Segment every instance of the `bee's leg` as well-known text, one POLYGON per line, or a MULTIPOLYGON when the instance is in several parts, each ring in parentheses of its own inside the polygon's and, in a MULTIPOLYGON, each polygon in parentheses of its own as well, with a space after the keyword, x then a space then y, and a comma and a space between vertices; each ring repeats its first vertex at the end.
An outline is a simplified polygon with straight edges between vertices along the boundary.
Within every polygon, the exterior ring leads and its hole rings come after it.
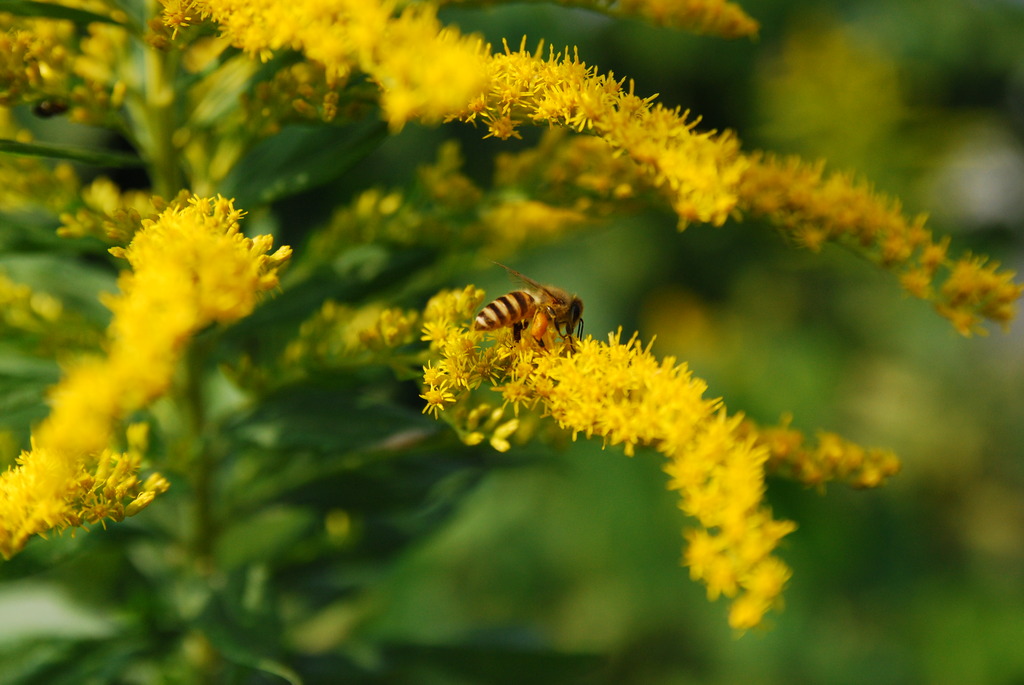
POLYGON ((567 323, 565 326, 566 329, 564 334, 562 334, 563 339, 567 342, 569 349, 570 353, 574 353, 576 350, 574 337, 567 323))
POLYGON ((543 338, 547 331, 551 322, 551 318, 545 312, 541 311, 535 315, 531 329, 531 335, 538 343, 540 347, 546 347, 543 338))
POLYGON ((521 338, 521 333, 525 326, 525 324, 521 321, 514 323, 512 327, 513 338, 516 343, 520 342, 521 338))

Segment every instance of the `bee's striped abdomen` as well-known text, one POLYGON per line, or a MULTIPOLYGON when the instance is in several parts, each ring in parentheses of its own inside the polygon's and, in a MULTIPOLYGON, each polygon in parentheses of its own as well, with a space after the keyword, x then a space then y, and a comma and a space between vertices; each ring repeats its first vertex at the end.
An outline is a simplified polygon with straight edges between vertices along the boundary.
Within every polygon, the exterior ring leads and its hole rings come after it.
POLYGON ((523 290, 517 290, 504 295, 496 299, 484 307, 477 316, 472 327, 477 330, 489 330, 518 323, 532 314, 536 301, 533 295, 523 290))

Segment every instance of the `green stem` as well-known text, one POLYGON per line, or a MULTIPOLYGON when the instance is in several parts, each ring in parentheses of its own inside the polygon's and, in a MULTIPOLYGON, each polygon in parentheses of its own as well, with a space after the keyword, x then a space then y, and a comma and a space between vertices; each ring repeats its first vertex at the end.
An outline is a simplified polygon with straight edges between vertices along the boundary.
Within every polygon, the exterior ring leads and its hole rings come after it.
POLYGON ((147 50, 147 74, 146 108, 150 116, 151 132, 151 147, 149 151, 154 194, 169 198, 176 194, 185 184, 181 168, 178 163, 178 154, 173 144, 174 122, 174 90, 169 77, 172 70, 171 61, 178 61, 171 58, 169 53, 160 53, 154 50, 147 50))
POLYGON ((185 375, 181 398, 185 424, 184 442, 182 449, 193 492, 194 508, 193 527, 189 544, 198 572, 204 576, 214 570, 214 552, 217 533, 216 519, 213 509, 215 464, 216 460, 206 435, 206 415, 203 388, 203 373, 210 346, 210 340, 194 339, 186 357, 183 371, 185 375))
POLYGON ((179 63, 179 52, 175 50, 161 51, 146 45, 144 52, 145 79, 143 108, 148 131, 144 154, 150 163, 151 180, 154 194, 170 199, 186 184, 179 160, 179 155, 174 145, 174 135, 176 127, 175 88, 175 76, 179 63))

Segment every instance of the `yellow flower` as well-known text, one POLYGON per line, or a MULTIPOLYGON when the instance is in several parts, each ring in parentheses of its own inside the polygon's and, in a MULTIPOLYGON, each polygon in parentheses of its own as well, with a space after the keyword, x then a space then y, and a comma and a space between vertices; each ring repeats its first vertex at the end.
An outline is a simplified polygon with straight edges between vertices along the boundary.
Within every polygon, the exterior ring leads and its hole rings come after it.
MULTIPOLYGON (((0 158, 0 205, 6 212, 28 208, 44 208, 53 212, 60 212, 77 202, 80 182, 72 166, 64 162, 52 165, 37 157, 3 154, 0 158)), ((23 143, 31 143, 33 138, 30 132, 18 126, 14 118, 13 112, 0 102, 0 137, 23 143)), ((0 83, 5 76, 0 72, 0 83)))
MULTIPOLYGON (((77 208, 74 214, 66 213, 61 215, 61 225, 56 232, 63 237, 95 237, 109 244, 124 245, 128 243, 144 218, 152 220, 168 205, 163 199, 148 192, 137 190, 122 191, 107 177, 99 177, 81 189, 81 206, 77 208)), ((184 196, 178 200, 184 203, 184 196)))
POLYGON ((759 427, 750 421, 745 421, 740 430, 768 449, 769 454, 767 466, 768 470, 823 490, 826 483, 835 480, 843 480, 853 487, 864 488, 877 487, 885 483, 887 478, 897 474, 900 469, 900 461, 892 451, 875 448, 868 449, 848 441, 833 433, 819 432, 817 443, 808 445, 805 437, 800 431, 790 428, 791 417, 786 415, 778 426, 759 427))
MULTIPOLYGON (((95 22, 83 28, 64 20, 4 15, 8 19, 0 18, 0 106, 7 107, 22 104, 31 104, 44 108, 67 110, 67 117, 74 122, 94 124, 109 124, 115 110, 121 106, 126 91, 121 68, 130 69, 134 62, 127 54, 128 33, 123 27, 115 24, 95 22)), ((122 11, 114 11, 113 16, 118 22, 126 19, 122 11)), ((109 13, 107 7, 102 6, 91 10, 109 13)))
MULTIPOLYGON (((602 343, 589 337, 570 346, 565 340, 543 349, 525 339, 512 346, 500 341, 489 347, 480 345, 478 335, 456 321, 443 334, 444 344, 435 348, 440 357, 437 367, 431 362, 424 368, 426 411, 435 414, 452 405, 473 406, 472 388, 487 382, 516 410, 535 405, 571 434, 600 438, 605 445, 622 445, 627 455, 646 445, 667 457, 668 486, 680 494, 680 508, 699 522, 700 530, 686 533, 690 548, 683 558, 693 578, 704 582, 712 599, 722 595, 734 598, 731 623, 741 630, 756 624, 777 603, 789 569, 771 554, 782 538, 796 527, 791 522, 774 520, 764 502, 764 474, 770 451, 743 431, 740 416, 729 417, 720 401, 703 397, 707 385, 673 358, 658 359, 634 337, 621 343, 621 331, 602 343), (463 370, 478 370, 470 379, 463 370)), ((500 451, 508 448, 507 435, 519 429, 519 418, 500 425, 500 410, 489 419, 498 428, 492 432, 491 444, 500 451)), ((452 425, 476 444, 485 434, 473 420, 486 404, 472 410, 463 428, 457 420, 452 425)), ((435 302, 444 300, 452 294, 443 294, 435 302)))
POLYGON ((722 225, 738 200, 735 188, 748 162, 739 153, 737 141, 729 134, 695 133, 695 121, 687 121, 688 114, 652 103, 654 98, 641 98, 633 93, 633 83, 626 89, 612 74, 600 75, 580 61, 577 54, 551 52, 547 60, 540 58, 541 47, 533 54, 525 51, 525 41, 515 53, 505 44, 505 52, 493 55, 488 65, 488 90, 468 104, 457 117, 466 121, 480 120, 488 127, 490 135, 505 139, 515 134, 515 127, 522 122, 557 124, 601 137, 615 150, 621 150, 639 164, 655 186, 665 190, 682 225, 695 220, 722 225))
POLYGON ((465 36, 440 24, 432 4, 409 4, 395 17, 395 2, 388 0, 297 0, 287 3, 271 0, 165 0, 164 23, 177 28, 192 22, 195 15, 212 18, 232 44, 264 59, 280 49, 296 49, 325 68, 328 83, 341 79, 357 68, 375 80, 381 91, 381 105, 388 123, 397 131, 409 120, 437 121, 459 109, 485 86, 484 45, 479 37, 465 36))
MULTIPOLYGON (((0 95, 0 106, 9 107, 50 97, 66 97, 70 90, 69 79, 74 57, 72 45, 75 29, 71 22, 28 19, 19 21, 15 28, 5 30, 0 35, 0 81, 3 85, 0 95)), ((7 21, 2 28, 7 29, 7 21)))
POLYGON ((446 405, 455 402, 455 396, 448 388, 448 383, 445 381, 439 385, 430 387, 420 396, 427 401, 422 413, 431 412, 436 418, 440 411, 444 410, 446 405))
MULTIPOLYGON (((413 341, 419 313, 373 304, 355 309, 328 299, 318 312, 300 325, 298 336, 288 344, 281 358, 282 365, 287 368, 307 366, 316 367, 334 367, 385 359, 393 349, 413 341)), ((279 372, 284 378, 288 373, 282 368, 279 372)))
MULTIPOLYGON (((484 121, 491 135, 508 139, 521 122, 557 124, 603 137, 614 149, 624 151, 645 169, 655 186, 665 189, 682 223, 701 221, 721 225, 737 203, 735 188, 747 163, 731 134, 694 133, 695 123, 677 109, 668 109, 636 95, 612 75, 598 75, 574 54, 554 54, 545 60, 521 47, 516 53, 509 49, 487 58, 480 38, 460 36, 455 30, 441 25, 431 4, 412 4, 393 17, 394 3, 362 0, 338 0, 325 8, 323 0, 300 0, 284 5, 272 0, 196 0, 191 6, 220 24, 225 37, 251 54, 263 55, 288 46, 325 66, 328 80, 345 77, 356 66, 370 76, 381 88, 381 107, 394 130, 413 118, 431 122, 446 118, 484 121)), ((174 3, 172 22, 183 16, 182 3, 174 3)))
POLYGON ((827 241, 838 242, 867 257, 882 267, 900 273, 902 285, 912 294, 932 300, 938 312, 950 320, 962 335, 984 332, 980 325, 984 319, 1006 326, 1013 317, 1015 303, 1024 291, 1024 286, 1014 282, 1014 272, 1000 270, 997 264, 987 264, 985 258, 968 255, 954 261, 947 257, 948 238, 936 240, 925 226, 925 216, 908 219, 897 201, 876 193, 847 174, 826 175, 822 164, 809 165, 796 158, 778 159, 753 154, 738 186, 739 208, 748 215, 764 217, 792 235, 798 242, 815 251, 827 241), (945 280, 933 286, 945 274, 945 280))
POLYGON ((133 269, 120 275, 121 294, 107 299, 114 316, 108 330, 108 355, 78 361, 67 369, 62 381, 51 390, 52 413, 33 434, 32 450, 21 455, 16 466, 0 476, 0 554, 8 557, 20 550, 31 536, 53 529, 110 519, 117 520, 140 510, 168 486, 166 480, 153 475, 140 486, 137 477, 146 438, 139 428, 128 430, 129 452, 121 454, 108 449, 116 424, 167 390, 176 364, 190 338, 211 323, 233 321, 250 313, 259 295, 277 285, 277 270, 290 257, 289 247, 267 255, 272 243, 267 235, 250 240, 238 232, 241 213, 226 199, 195 198, 170 206, 156 219, 145 220, 129 246, 110 250, 128 261, 133 269))

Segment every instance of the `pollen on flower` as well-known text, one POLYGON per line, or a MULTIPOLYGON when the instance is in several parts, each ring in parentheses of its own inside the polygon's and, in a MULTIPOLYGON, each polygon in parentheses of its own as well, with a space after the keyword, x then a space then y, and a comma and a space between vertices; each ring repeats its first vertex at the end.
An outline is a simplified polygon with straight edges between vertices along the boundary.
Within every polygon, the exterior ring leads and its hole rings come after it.
POLYGON ((437 417, 440 411, 444 410, 446 406, 455 402, 455 395, 448 388, 447 382, 443 382, 439 385, 430 387, 420 396, 427 401, 422 413, 430 413, 437 417))
POLYGON ((432 361, 424 366, 424 383, 429 387, 439 386, 443 381, 445 376, 444 370, 439 366, 434 366, 432 361))
POLYGON ((172 38, 176 36, 179 29, 186 28, 198 22, 200 18, 200 12, 193 0, 160 0, 163 6, 162 17, 164 24, 173 30, 172 38))

